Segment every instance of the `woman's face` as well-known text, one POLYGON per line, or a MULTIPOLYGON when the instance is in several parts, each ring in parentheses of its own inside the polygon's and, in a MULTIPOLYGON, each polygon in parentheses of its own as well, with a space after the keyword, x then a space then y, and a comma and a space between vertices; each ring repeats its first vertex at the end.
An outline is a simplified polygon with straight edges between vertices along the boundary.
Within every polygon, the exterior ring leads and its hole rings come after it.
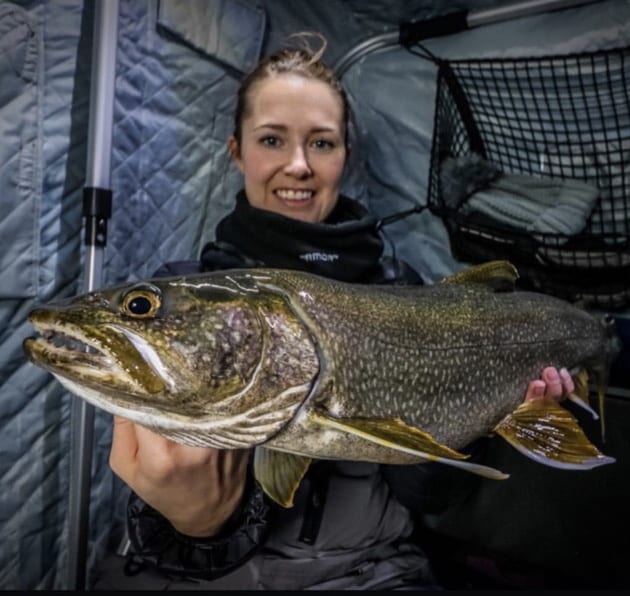
POLYGON ((253 206, 307 222, 323 222, 334 208, 338 199, 340 183, 346 159, 345 134, 342 100, 326 83, 290 74, 283 74, 262 80, 251 88, 248 112, 243 119, 241 144, 233 136, 229 142, 230 153, 244 176, 245 190, 249 202, 253 206))

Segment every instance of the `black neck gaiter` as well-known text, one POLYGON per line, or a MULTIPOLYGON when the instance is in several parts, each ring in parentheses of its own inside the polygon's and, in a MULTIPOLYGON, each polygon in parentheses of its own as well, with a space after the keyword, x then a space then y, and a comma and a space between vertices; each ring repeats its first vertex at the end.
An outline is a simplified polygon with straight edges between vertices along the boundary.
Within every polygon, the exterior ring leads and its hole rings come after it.
POLYGON ((335 208, 324 223, 308 223, 251 206, 242 190, 237 196, 235 209, 219 222, 216 231, 216 243, 227 243, 261 266, 302 270, 343 281, 364 281, 376 272, 383 249, 383 242, 376 229, 376 220, 361 204, 341 195, 335 208))

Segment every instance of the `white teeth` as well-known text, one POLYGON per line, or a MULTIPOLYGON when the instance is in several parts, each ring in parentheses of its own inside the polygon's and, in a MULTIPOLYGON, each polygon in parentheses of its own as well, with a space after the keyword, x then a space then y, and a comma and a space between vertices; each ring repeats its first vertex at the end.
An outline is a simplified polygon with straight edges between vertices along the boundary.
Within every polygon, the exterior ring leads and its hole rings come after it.
POLYGON ((283 189, 281 190, 277 190, 276 193, 281 199, 288 200, 305 200, 311 198, 313 195, 313 191, 309 190, 295 190, 283 189))

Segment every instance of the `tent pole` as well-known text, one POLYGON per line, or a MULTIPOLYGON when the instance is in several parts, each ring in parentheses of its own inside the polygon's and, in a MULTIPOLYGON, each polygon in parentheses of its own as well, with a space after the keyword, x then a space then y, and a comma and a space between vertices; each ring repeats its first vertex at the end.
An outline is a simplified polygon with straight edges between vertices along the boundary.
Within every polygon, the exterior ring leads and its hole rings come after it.
MULTIPOLYGON (((118 16, 118 0, 98 0, 94 5, 93 37, 86 174, 86 181, 83 193, 83 214, 85 218, 85 252, 84 291, 91 291, 101 286, 104 247, 106 243, 107 221, 111 214, 111 192, 110 188, 111 160, 118 16)), ((94 428, 94 408, 82 399, 74 398, 71 405, 71 457, 68 544, 68 589, 86 590, 87 552, 92 455, 94 428)))
POLYGON ((542 13, 562 10, 596 2, 598 0, 519 0, 514 2, 502 3, 501 5, 485 9, 473 10, 458 10, 423 21, 401 23, 400 28, 400 43, 408 48, 422 40, 456 33, 481 26, 542 13))
POLYGON ((340 79, 352 65, 367 55, 372 53, 401 45, 409 47, 422 40, 461 32, 472 28, 536 14, 577 7, 582 5, 596 2, 598 0, 522 0, 503 4, 491 8, 475 10, 459 10, 422 21, 403 22, 398 29, 373 36, 366 39, 342 56, 332 67, 340 79))
POLYGON ((585 4, 591 3, 595 0, 522 0, 505 4, 505 3, 489 8, 470 11, 467 16, 467 27, 472 28, 511 19, 520 18, 544 12, 548 12, 576 7, 585 4))

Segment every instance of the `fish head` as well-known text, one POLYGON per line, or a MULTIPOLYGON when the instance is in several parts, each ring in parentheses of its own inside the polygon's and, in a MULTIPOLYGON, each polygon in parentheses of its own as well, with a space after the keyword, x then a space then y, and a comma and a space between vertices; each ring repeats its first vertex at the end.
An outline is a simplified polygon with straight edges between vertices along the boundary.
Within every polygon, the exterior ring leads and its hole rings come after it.
POLYGON ((243 447, 263 441, 277 432, 290 418, 308 392, 318 369, 318 362, 311 336, 282 297, 259 291, 253 283, 248 285, 225 276, 218 278, 204 276, 197 278, 163 278, 92 292, 55 304, 34 309, 28 318, 40 336, 24 340, 24 350, 32 362, 54 374, 70 391, 111 413, 126 417, 182 442, 222 447, 243 447), (213 437, 235 425, 251 426, 252 433, 233 445, 213 437))

